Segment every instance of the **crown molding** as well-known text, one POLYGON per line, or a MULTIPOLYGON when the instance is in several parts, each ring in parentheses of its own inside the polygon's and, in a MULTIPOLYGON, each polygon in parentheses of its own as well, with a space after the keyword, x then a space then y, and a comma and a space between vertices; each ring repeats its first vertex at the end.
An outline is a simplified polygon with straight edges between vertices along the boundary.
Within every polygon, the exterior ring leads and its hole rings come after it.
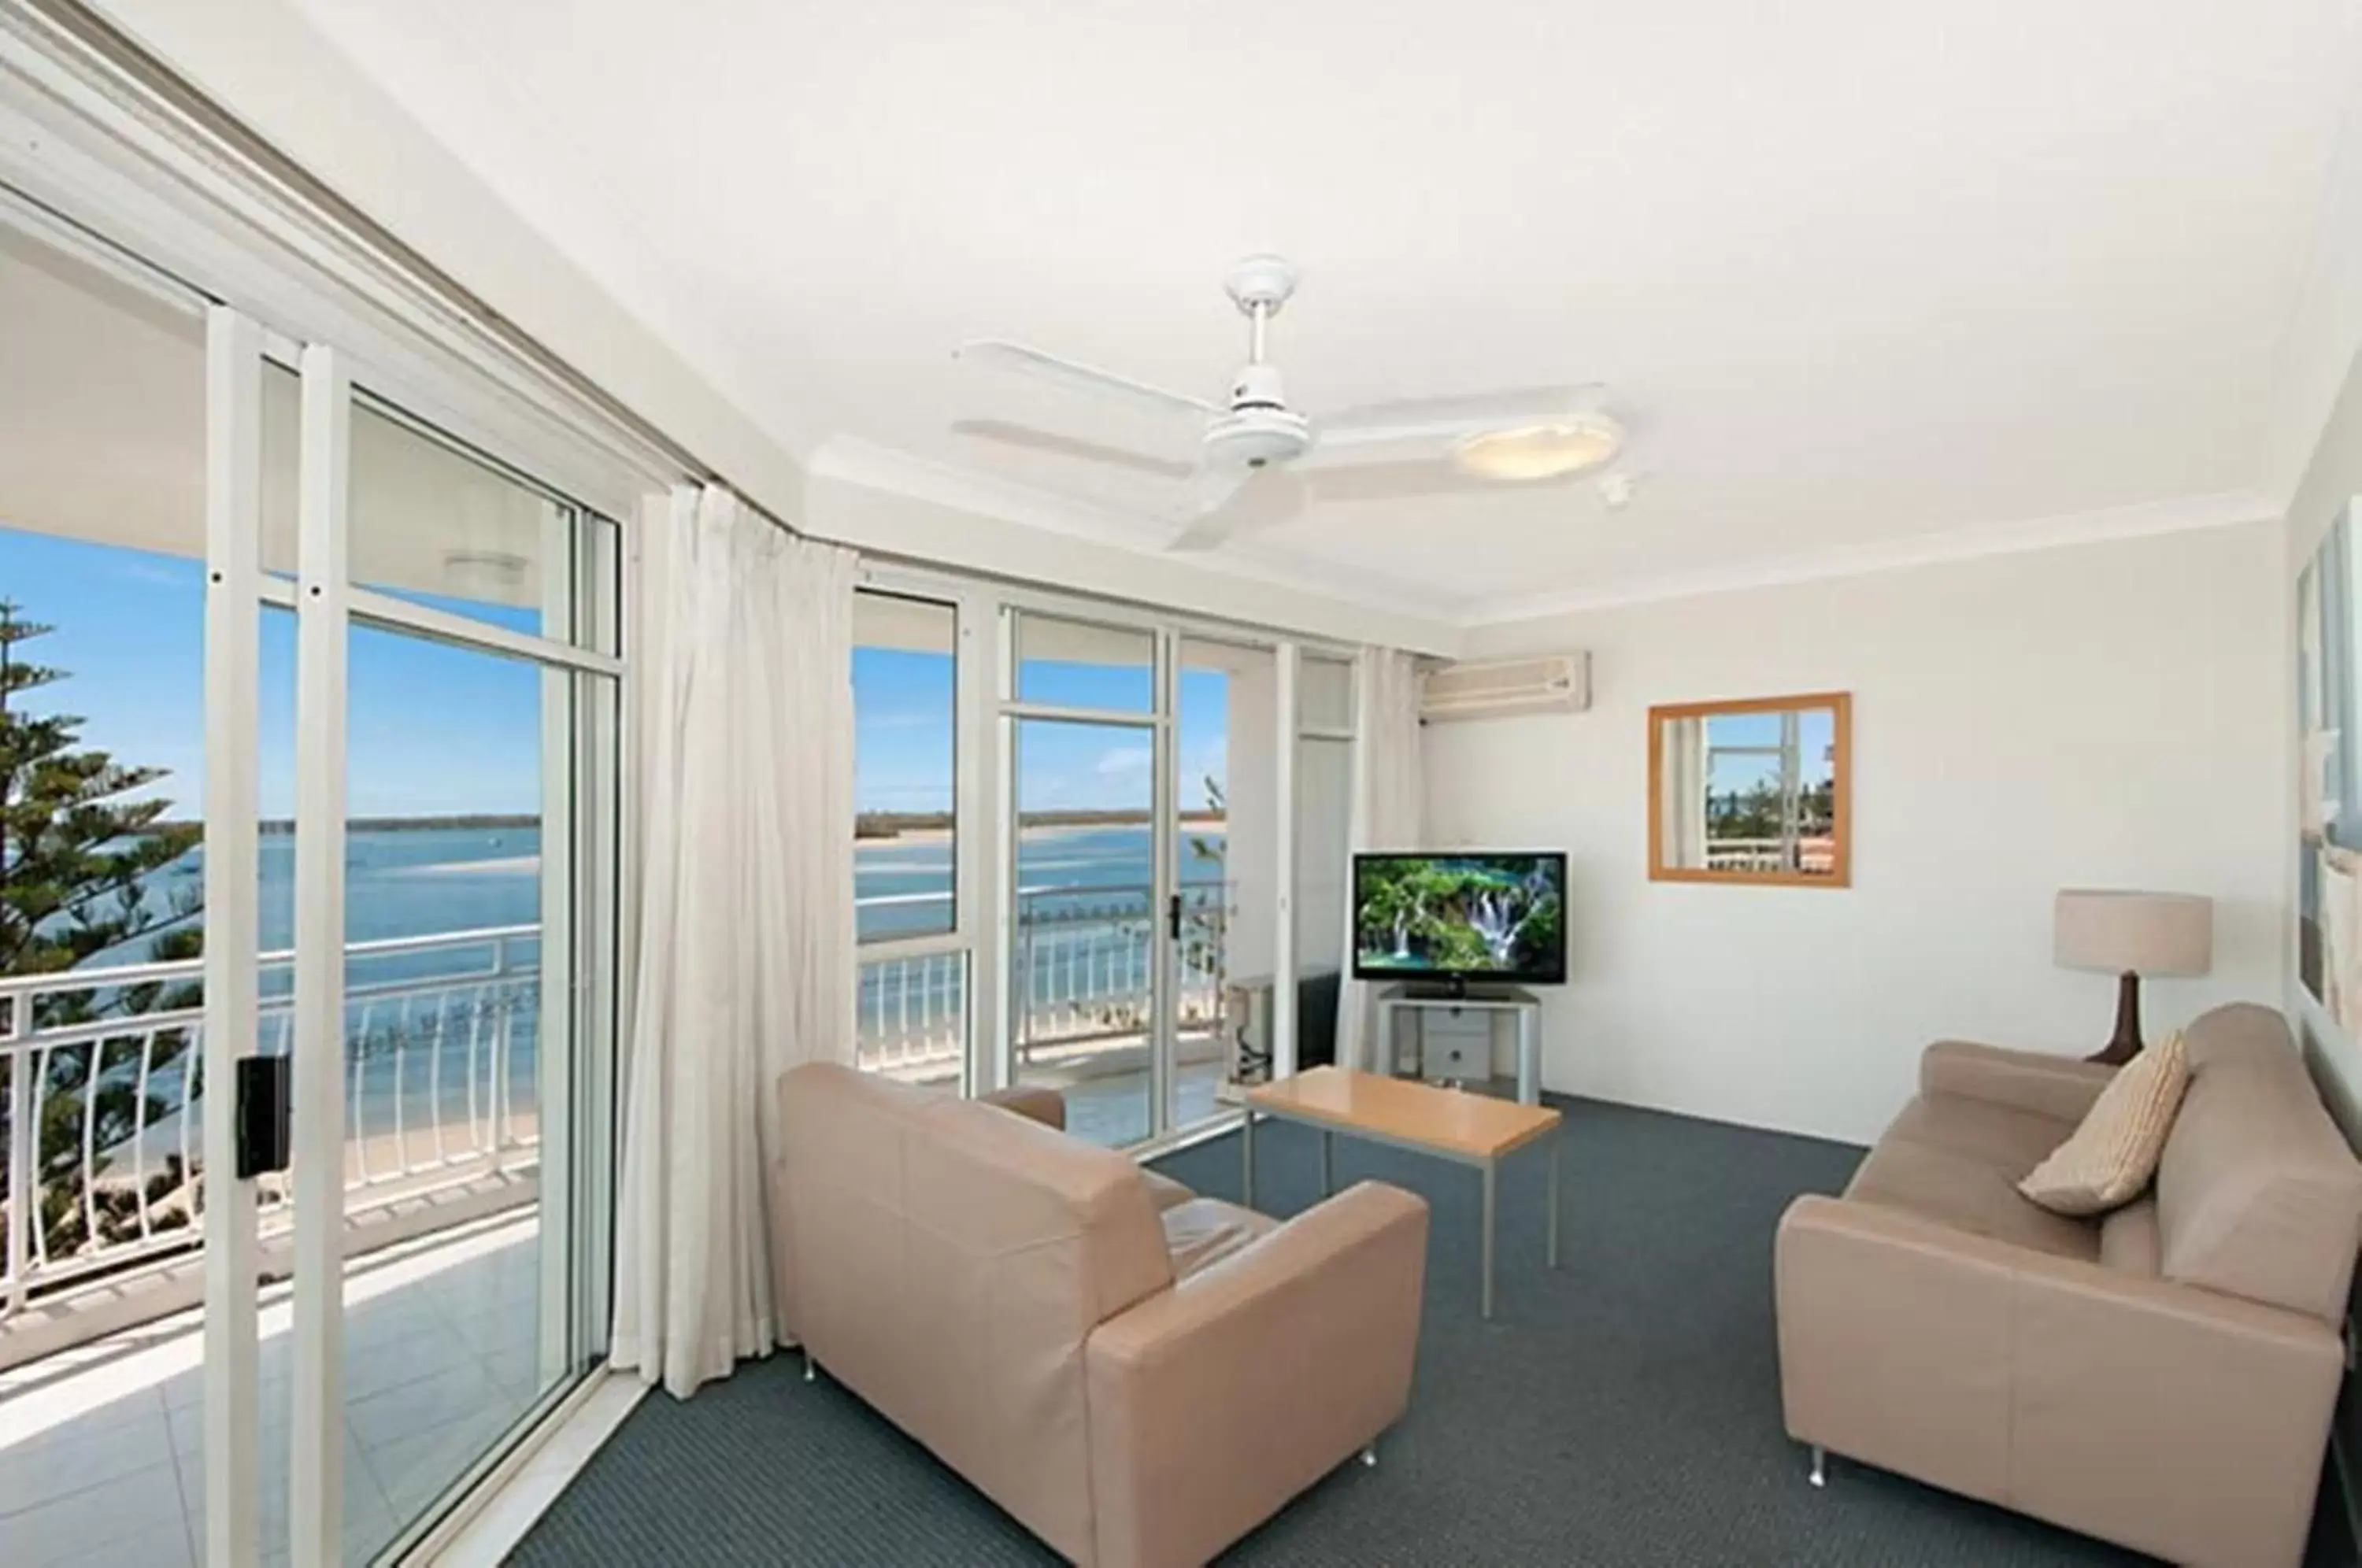
MULTIPOLYGON (((2278 520, 2285 509, 2259 492, 2235 491, 1856 544, 1711 569, 1608 580, 1573 590, 1485 602, 1459 598, 1442 601, 1418 585, 1340 564, 1289 556, 1248 542, 1188 558, 1189 566, 1464 630, 1618 607, 1885 572, 1998 556, 2278 520)), ((813 457, 811 473, 1062 536, 1160 557, 1166 526, 1148 516, 1054 494, 1010 480, 843 436, 831 438, 813 457)))
POLYGON ((2259 493, 2230 491, 1860 544, 1717 569, 1609 581, 1574 591, 1539 594, 1492 604, 1482 617, 1461 619, 1461 627, 1486 626, 1626 606, 1880 573, 2005 555, 2279 520, 2283 509, 2259 493))

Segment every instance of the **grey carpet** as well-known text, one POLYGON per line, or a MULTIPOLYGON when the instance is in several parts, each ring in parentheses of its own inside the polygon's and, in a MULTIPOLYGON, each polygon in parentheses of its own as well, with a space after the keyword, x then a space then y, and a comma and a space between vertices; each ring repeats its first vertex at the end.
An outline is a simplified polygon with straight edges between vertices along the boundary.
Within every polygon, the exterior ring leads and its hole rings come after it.
MULTIPOLYGON (((1380 1441, 1380 1464, 1335 1471, 1221 1559, 1235 1564, 1959 1564, 1988 1568, 2144 1561, 2096 1542, 1868 1468, 1835 1461, 1826 1492, 1806 1485, 1805 1454, 1782 1431, 1770 1282, 1772 1228, 1791 1197, 1839 1188, 1861 1154, 1856 1148, 1581 1100, 1558 1100, 1567 1112, 1562 1269, 1543 1267, 1544 1159, 1524 1155, 1503 1171, 1497 1318, 1477 1316, 1477 1176, 1464 1167, 1339 1139, 1338 1182, 1374 1176, 1423 1194, 1434 1207, 1419 1359, 1410 1415, 1380 1441)), ((1058 1561, 973 1488, 833 1382, 802 1383, 797 1356, 751 1364, 684 1403, 651 1395, 553 1506, 511 1559, 519 1564, 705 1563, 982 1565, 1058 1561)), ((1318 1183, 1316 1139, 1300 1129, 1258 1132, 1260 1207, 1285 1215, 1311 1201, 1318 1183)), ((1174 1155, 1162 1167, 1209 1196, 1237 1196, 1239 1154, 1235 1134, 1174 1155)))

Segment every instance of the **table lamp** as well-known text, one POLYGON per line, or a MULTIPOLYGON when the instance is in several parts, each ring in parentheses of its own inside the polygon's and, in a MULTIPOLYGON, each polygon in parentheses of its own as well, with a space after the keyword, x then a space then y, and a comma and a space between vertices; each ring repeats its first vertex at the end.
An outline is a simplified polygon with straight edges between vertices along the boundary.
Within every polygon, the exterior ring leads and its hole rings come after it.
POLYGON ((2140 975, 2194 976, 2206 973, 2211 965, 2212 900, 2203 896, 2130 890, 2064 889, 2057 894, 2054 922, 2055 961, 2060 966, 2117 973, 2121 979, 2114 1035, 2103 1049, 2087 1060, 2120 1066, 2143 1049, 2139 1014, 2140 975))

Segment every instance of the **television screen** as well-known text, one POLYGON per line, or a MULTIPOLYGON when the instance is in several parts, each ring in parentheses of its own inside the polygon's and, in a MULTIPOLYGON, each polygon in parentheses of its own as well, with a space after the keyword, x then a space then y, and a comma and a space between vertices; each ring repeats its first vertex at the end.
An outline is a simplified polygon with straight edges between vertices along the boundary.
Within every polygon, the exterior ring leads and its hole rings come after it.
POLYGON ((1358 979, 1479 979, 1555 983, 1564 980, 1566 857, 1562 852, 1533 853, 1359 854, 1353 858, 1354 972, 1358 979))

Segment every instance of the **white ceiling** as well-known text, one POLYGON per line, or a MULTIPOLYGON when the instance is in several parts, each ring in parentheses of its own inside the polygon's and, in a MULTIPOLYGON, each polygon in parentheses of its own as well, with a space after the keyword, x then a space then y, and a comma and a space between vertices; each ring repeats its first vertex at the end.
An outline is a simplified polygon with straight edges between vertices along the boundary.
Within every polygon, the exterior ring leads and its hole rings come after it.
POLYGON ((1239 569, 1463 621, 1842 562, 2257 515, 2270 408, 2322 212, 2356 57, 2345 0, 2092 0, 1939 9, 1853 0, 1786 6, 1702 0, 1621 7, 1464 0, 861 6, 682 0, 657 11, 627 0, 302 0, 316 25, 512 204, 820 472, 940 496, 974 474, 974 507, 1150 548, 1173 526, 1176 480, 980 437, 972 424, 998 420, 1186 464, 1193 435, 954 364, 961 339, 1008 336, 1205 396, 1217 393, 1242 345, 1219 275, 1241 253, 1275 248, 1306 271, 1274 344, 1296 400, 1319 410, 1384 399, 1603 379, 1634 433, 1639 498, 1610 513, 1582 483, 1471 493, 1407 473, 1232 547, 1239 569))

